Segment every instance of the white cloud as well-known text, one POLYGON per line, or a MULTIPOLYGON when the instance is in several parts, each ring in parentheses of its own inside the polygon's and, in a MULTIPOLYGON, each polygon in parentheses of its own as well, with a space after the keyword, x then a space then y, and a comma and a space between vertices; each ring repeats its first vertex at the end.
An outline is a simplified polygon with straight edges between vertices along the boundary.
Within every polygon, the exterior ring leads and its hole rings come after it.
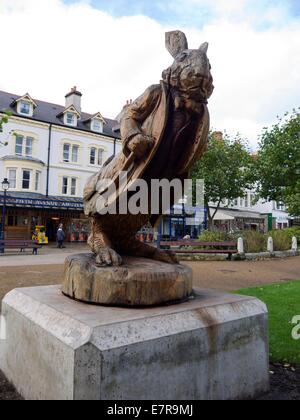
MULTIPOLYGON (((85 2, 67 7, 59 0, 0 0, 0 35, 2 42, 0 74, 0 89, 22 94, 28 91, 35 98, 63 104, 65 93, 75 84, 84 93, 83 106, 87 112, 101 111, 104 116, 111 117, 117 115, 126 100, 140 95, 148 85, 159 82, 162 70, 173 62, 164 47, 164 33, 167 28, 145 16, 115 18, 90 6, 85 2)), ((224 129, 231 133, 239 132, 249 138, 253 145, 262 127, 271 124, 277 116, 299 105, 300 59, 300 27, 296 21, 279 28, 275 26, 263 31, 258 31, 247 23, 237 23, 225 18, 228 12, 241 12, 240 7, 236 8, 236 2, 220 1, 218 5, 219 9, 218 17, 201 29, 186 29, 191 48, 196 48, 204 41, 210 41, 209 55, 212 65, 216 88, 210 104, 213 128, 224 129)), ((270 18, 276 19, 276 9, 270 18)), ((196 2, 200 0, 187 0, 196 2)))

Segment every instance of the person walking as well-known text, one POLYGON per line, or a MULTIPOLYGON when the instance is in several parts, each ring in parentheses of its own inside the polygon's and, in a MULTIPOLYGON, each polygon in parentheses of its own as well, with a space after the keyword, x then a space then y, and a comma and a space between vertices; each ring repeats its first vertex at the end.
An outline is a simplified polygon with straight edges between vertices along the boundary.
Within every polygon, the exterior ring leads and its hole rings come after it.
POLYGON ((32 237, 33 249, 32 253, 33 255, 37 255, 38 253, 39 244, 39 240, 37 231, 34 231, 32 237))
POLYGON ((63 249, 64 247, 65 234, 63 230, 63 225, 61 224, 58 229, 57 234, 57 239, 58 247, 59 249, 63 249))

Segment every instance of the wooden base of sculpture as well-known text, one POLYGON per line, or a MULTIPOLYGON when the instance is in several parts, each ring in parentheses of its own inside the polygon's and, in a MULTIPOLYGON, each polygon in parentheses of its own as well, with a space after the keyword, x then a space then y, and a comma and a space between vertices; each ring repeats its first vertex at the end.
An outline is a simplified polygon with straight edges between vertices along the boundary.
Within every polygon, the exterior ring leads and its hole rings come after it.
POLYGON ((117 267, 100 267, 96 265, 95 256, 92 254, 79 254, 67 258, 65 264, 65 269, 63 286, 62 290, 65 295, 73 299, 94 304, 114 306, 127 306, 134 307, 153 306, 182 301, 188 299, 192 293, 192 270, 185 266, 179 264, 175 265, 168 264, 141 258, 123 257, 124 265, 117 267))

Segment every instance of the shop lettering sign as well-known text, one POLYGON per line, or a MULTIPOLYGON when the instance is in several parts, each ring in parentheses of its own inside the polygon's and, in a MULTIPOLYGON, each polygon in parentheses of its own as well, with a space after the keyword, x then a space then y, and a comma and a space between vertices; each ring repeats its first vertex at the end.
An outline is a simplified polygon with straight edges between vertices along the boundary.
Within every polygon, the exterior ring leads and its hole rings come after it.
MULTIPOLYGON (((83 202, 71 202, 56 200, 39 199, 21 198, 11 197, 7 197, 6 202, 7 206, 23 207, 46 208, 69 209, 83 210, 83 202)), ((0 203, 3 204, 3 197, 0 197, 0 203)))

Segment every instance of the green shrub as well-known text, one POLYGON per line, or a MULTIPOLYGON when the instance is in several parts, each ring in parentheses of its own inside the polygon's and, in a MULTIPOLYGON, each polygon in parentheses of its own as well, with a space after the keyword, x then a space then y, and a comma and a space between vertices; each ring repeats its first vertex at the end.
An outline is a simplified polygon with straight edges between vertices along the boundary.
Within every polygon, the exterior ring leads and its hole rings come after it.
POLYGON ((297 239, 299 245, 300 243, 300 227, 295 227, 293 228, 289 228, 284 230, 284 232, 285 232, 290 236, 288 237, 293 238, 295 236, 297 239))
POLYGON ((206 230, 207 231, 203 231, 199 238, 199 241, 206 242, 223 242, 227 240, 228 240, 227 233, 225 232, 214 231, 210 231, 206 230))
POLYGON ((275 231, 270 231, 267 236, 271 236, 273 238, 274 244, 274 251, 286 251, 291 249, 292 242, 292 238, 286 230, 273 230, 275 231))
POLYGON ((266 251, 267 247, 267 241, 264 234, 260 232, 256 231, 252 231, 248 230, 250 231, 245 231, 241 234, 244 239, 245 252, 248 253, 258 253, 266 251))

